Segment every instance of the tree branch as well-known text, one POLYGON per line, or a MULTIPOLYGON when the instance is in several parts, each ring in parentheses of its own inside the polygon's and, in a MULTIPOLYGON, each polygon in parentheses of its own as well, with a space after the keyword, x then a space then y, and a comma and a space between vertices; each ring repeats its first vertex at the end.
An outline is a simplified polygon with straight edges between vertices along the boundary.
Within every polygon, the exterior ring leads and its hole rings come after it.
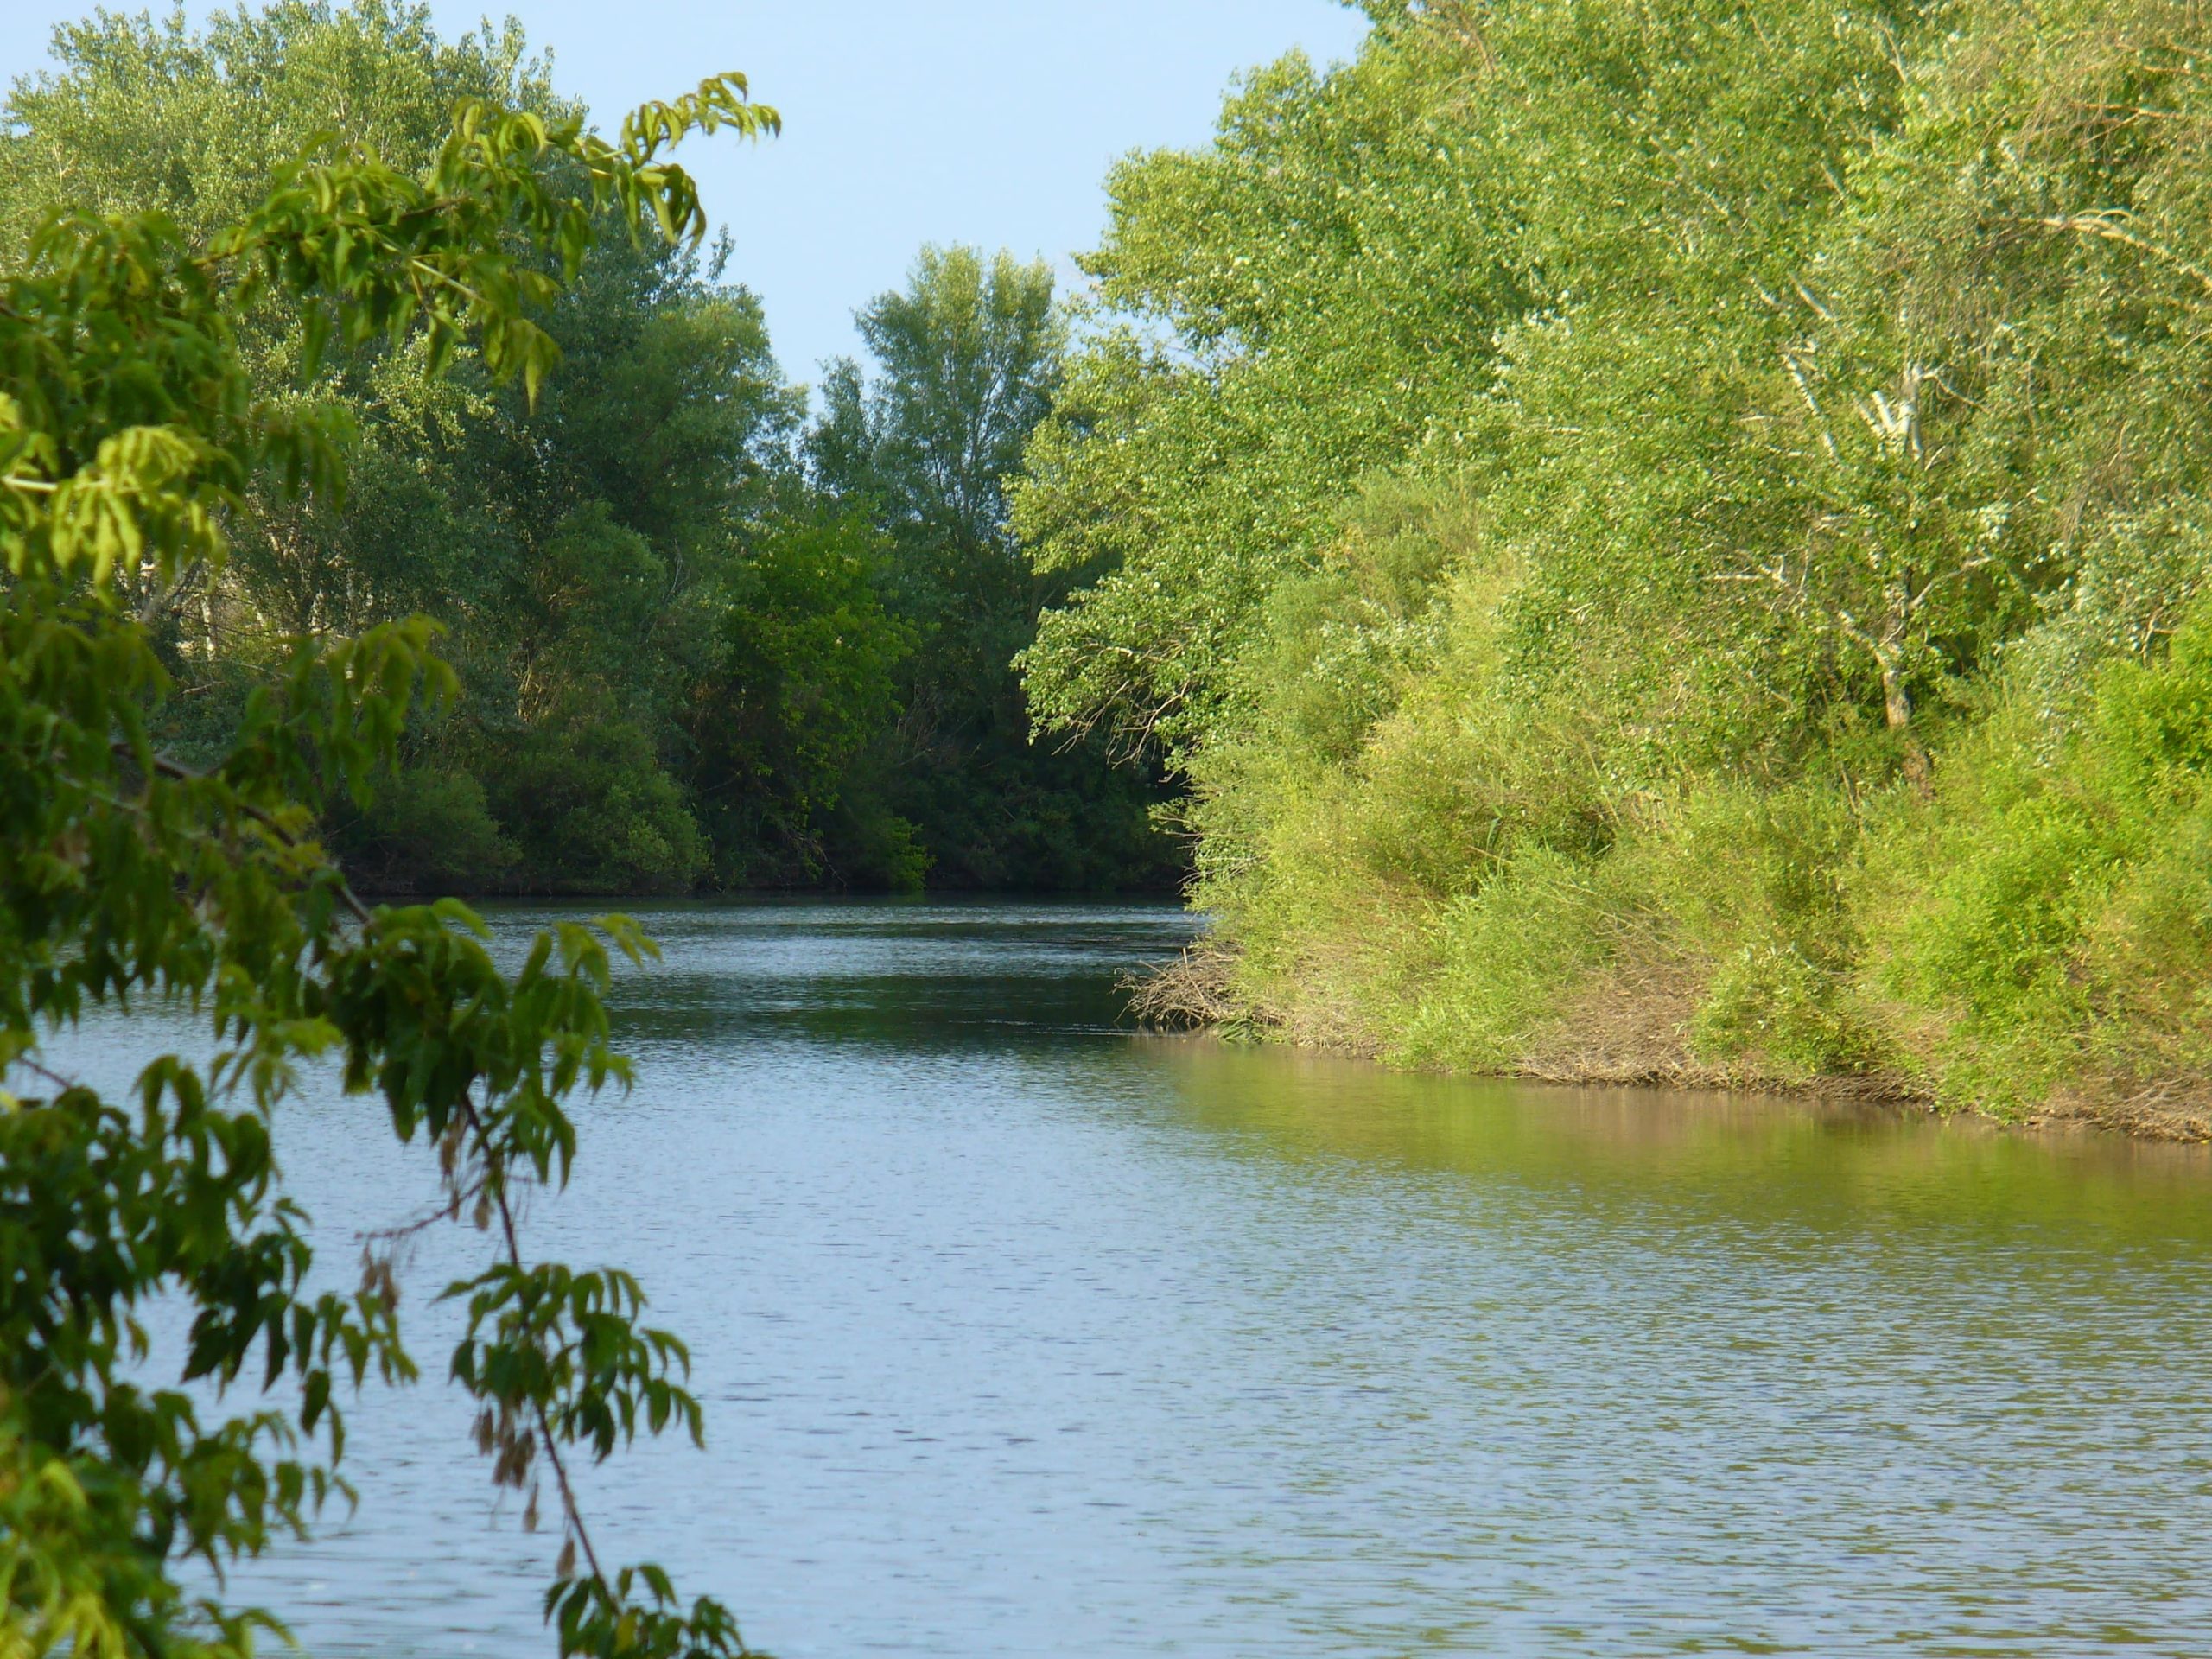
POLYGON ((2209 294, 2212 294, 2212 271, 2171 251, 2125 228, 2126 213, 2114 208, 2093 213, 2048 216, 2031 222, 2052 231, 2088 235, 2127 245, 2170 264, 2195 280, 2209 294))
MULTIPOLYGON (((299 837, 266 810, 232 797, 238 810, 295 849, 302 844, 299 837)), ((157 774, 179 781, 195 782, 217 781, 210 775, 156 752, 152 757, 152 767, 157 774)), ((339 895, 353 915, 365 926, 372 921, 372 914, 334 863, 330 866, 339 895)), ((118 741, 111 745, 111 750, 119 759, 136 760, 136 754, 128 745, 118 741)))
MULTIPOLYGON (((567 1526, 580 1548, 592 1577, 611 1599, 614 1592, 601 1567, 576 1500, 543 1399, 533 1395, 531 1402, 541 1446, 553 1471, 567 1526)), ((499 1219, 509 1264, 519 1273, 524 1270, 517 1224, 502 1181, 486 1179, 486 1187, 499 1219)), ((489 1134, 471 1097, 464 1093, 459 1107, 487 1171, 494 1167, 494 1154, 489 1134)))

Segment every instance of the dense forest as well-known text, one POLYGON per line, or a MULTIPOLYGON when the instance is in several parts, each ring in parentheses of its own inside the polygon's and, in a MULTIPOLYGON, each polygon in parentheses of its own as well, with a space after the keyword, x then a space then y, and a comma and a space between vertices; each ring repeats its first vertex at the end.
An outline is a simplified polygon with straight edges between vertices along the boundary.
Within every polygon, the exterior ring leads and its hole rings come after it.
POLYGON ((1230 97, 1211 149, 1135 156, 1116 170, 1090 315, 1014 493, 1014 523, 1039 570, 1078 584, 1023 655, 1028 695, 1046 725, 1157 758, 1185 778, 1214 941, 1153 1000, 1421 1065, 1580 1078, 1834 1079, 2009 1114, 2053 1107, 2202 1134, 2212 1065, 2212 22, 2192 0, 1378 0, 1357 61, 1321 73, 1295 57, 1249 77, 1230 97))
MULTIPOLYGON (((259 305, 246 346, 264 392, 343 421, 351 474, 345 499, 304 506, 265 480, 238 510, 230 561, 138 597, 178 685, 163 738, 183 756, 215 753, 299 639, 337 639, 416 613, 439 622, 462 695, 410 735, 401 766, 365 808, 342 808, 325 830, 356 880, 378 892, 677 892, 781 887, 1080 888, 1174 886, 1182 855, 1149 816, 1165 793, 1159 773, 1113 766, 1103 742, 1033 742, 1012 659, 1059 588, 1033 576, 1013 548, 1001 486, 1058 382, 1067 336, 1047 270, 960 248, 925 251, 906 289, 881 296, 861 319, 873 365, 835 364, 817 401, 785 377, 728 238, 702 250, 604 235, 542 320, 563 362, 543 389, 496 385, 471 354, 440 375, 419 340, 333 350, 303 378, 323 321, 313 305, 272 298, 259 305)), ((218 12, 204 29, 105 13, 57 35, 54 71, 15 87, 0 131, 0 247, 19 250, 53 207, 164 213, 190 241, 232 219, 317 132, 343 131, 404 171, 429 161, 463 97, 549 117, 585 113, 560 95, 517 28, 442 41, 423 8, 391 0, 218 12)))

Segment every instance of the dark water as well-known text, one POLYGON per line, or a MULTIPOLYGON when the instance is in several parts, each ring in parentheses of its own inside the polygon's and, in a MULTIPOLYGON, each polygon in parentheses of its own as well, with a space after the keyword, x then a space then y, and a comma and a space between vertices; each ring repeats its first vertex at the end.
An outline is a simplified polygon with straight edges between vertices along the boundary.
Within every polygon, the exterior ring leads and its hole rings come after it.
MULTIPOLYGON (((648 915, 667 960, 621 991, 639 1090, 587 1109, 583 1170, 567 1195, 536 1205, 529 1236, 549 1254, 632 1264, 695 1354, 710 1446, 644 1449, 594 1474, 588 1500, 603 1552, 655 1558, 739 1610, 749 1639, 779 1656, 1941 1654, 2212 1654, 2212 1172, 2199 1150, 2031 1137, 1781 1103, 1458 1083, 1116 1028, 1113 973, 1173 950, 1186 924, 1166 910, 982 906, 677 909, 648 915)), ((365 1501, 358 1516, 240 1576, 324 1656, 550 1654, 535 1601, 556 1542, 493 1501, 456 1397, 433 1383, 357 1408, 349 1462, 365 1501)), ((279 1144, 335 1260, 353 1230, 402 1218, 430 1187, 426 1158, 393 1151, 372 1108, 323 1096, 291 1108, 279 1144)), ((417 1349, 433 1378, 448 1319, 427 1296, 480 1247, 465 1229, 428 1249, 410 1279, 417 1349)))

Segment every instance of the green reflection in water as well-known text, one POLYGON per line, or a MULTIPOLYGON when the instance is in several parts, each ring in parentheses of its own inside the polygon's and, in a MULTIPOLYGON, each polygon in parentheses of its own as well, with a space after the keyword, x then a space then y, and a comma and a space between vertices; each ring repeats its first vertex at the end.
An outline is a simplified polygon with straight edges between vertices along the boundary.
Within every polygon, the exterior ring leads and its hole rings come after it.
POLYGON ((2151 1243, 2200 1249, 2212 1240, 2212 1148, 2139 1141, 2095 1133, 2021 1131, 1882 1105, 1653 1089, 1581 1089, 1407 1074, 1335 1057, 1230 1045, 1203 1038, 1147 1039, 1142 1052, 1170 1082, 1185 1121, 1253 1154, 1295 1162, 1459 1174, 1479 1183, 1576 1190, 1577 1202, 1621 1213, 1662 1203, 1680 1220, 1792 1221, 1831 1230, 1897 1224, 1967 1235, 2031 1228, 2044 1242, 2151 1243))

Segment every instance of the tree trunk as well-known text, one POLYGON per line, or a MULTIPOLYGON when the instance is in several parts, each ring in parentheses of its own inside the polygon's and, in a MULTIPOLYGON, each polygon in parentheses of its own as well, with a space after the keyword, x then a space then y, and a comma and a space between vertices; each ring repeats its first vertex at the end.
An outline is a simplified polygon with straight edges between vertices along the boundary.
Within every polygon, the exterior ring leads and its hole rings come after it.
POLYGON ((1904 772, 1916 797, 1923 802, 1932 798, 1934 791, 1930 759, 1913 730, 1911 702, 1904 683, 1902 662, 1895 652, 1883 652, 1878 656, 1885 700, 1885 721, 1888 728, 1900 739, 1904 753, 1904 772))

